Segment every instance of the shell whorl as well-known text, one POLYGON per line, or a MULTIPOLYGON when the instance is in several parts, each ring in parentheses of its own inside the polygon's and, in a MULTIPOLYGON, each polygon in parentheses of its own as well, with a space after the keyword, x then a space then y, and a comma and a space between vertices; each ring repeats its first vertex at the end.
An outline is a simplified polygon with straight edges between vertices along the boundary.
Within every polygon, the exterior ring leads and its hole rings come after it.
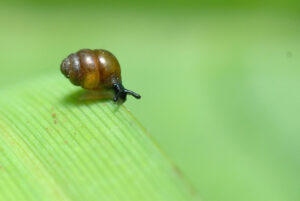
POLYGON ((82 83, 84 76, 84 68, 81 63, 80 60, 79 56, 76 54, 71 54, 66 58, 64 59, 61 65, 61 70, 64 75, 68 78, 69 78, 71 82, 75 85, 80 86, 82 83))
POLYGON ((70 72, 69 74, 70 68, 70 61, 68 57, 64 59, 61 64, 61 71, 65 76, 65 77, 69 78, 70 76, 70 72))

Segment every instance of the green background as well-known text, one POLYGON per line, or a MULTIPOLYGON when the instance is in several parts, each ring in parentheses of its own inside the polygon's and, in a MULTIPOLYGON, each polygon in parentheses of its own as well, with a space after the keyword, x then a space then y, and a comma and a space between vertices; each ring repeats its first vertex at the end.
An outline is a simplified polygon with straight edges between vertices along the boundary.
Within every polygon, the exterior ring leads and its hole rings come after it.
MULTIPOLYGON (((127 1, 102 2, 98 1, 14 1, 0 3, 0 91, 6 87, 25 80, 29 82, 37 77, 47 74, 58 74, 61 60, 70 53, 82 48, 102 48, 110 50, 117 56, 122 66, 123 83, 126 87, 142 94, 142 98, 139 102, 131 98, 125 104, 135 115, 155 138, 162 148, 180 168, 205 201, 294 201, 300 199, 300 126, 299 122, 300 110, 300 68, 300 10, 298 1, 250 1, 246 2, 230 1, 156 1, 151 2, 127 1)), ((66 80, 65 85, 71 84, 66 80)))

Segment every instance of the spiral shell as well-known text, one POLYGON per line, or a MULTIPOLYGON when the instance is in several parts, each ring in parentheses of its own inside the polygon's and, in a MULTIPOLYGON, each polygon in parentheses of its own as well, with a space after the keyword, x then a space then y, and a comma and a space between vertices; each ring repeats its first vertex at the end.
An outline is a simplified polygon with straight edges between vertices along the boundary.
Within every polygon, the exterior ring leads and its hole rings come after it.
POLYGON ((91 89, 108 88, 112 87, 116 83, 121 83, 121 72, 119 63, 116 58, 113 54, 105 50, 101 49, 97 50, 84 49, 72 54, 71 54, 61 62, 61 71, 74 85, 81 86, 86 89, 91 89))

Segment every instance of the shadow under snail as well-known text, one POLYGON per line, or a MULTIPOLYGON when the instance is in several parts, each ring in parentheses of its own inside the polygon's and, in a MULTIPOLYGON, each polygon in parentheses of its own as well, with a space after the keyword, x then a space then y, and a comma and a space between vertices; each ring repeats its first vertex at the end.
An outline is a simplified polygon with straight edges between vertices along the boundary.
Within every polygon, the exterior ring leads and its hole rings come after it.
POLYGON ((132 91, 125 89, 122 84, 121 73, 120 65, 117 59, 113 54, 106 50, 100 49, 93 50, 89 49, 83 49, 71 54, 63 60, 60 67, 62 72, 74 85, 79 86, 85 89, 92 90, 100 90, 98 91, 110 90, 112 89, 115 93, 113 101, 117 102, 118 101, 125 102, 128 94, 138 99, 142 98, 140 95, 132 91))

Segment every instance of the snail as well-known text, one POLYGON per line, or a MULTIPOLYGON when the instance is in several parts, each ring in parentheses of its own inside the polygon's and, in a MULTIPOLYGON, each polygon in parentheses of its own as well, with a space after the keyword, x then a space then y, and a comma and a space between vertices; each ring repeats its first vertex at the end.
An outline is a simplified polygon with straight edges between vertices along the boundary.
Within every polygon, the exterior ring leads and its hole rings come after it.
POLYGON ((115 94, 112 100, 116 102, 118 101, 125 102, 128 94, 138 99, 142 98, 140 95, 130 90, 124 88, 122 84, 121 73, 120 65, 117 59, 113 54, 106 50, 102 49, 97 49, 93 50, 89 49, 83 49, 71 54, 66 58, 62 62, 60 67, 62 72, 74 85, 79 86, 85 89, 92 90, 97 90, 102 91, 109 90, 113 90, 115 94))

